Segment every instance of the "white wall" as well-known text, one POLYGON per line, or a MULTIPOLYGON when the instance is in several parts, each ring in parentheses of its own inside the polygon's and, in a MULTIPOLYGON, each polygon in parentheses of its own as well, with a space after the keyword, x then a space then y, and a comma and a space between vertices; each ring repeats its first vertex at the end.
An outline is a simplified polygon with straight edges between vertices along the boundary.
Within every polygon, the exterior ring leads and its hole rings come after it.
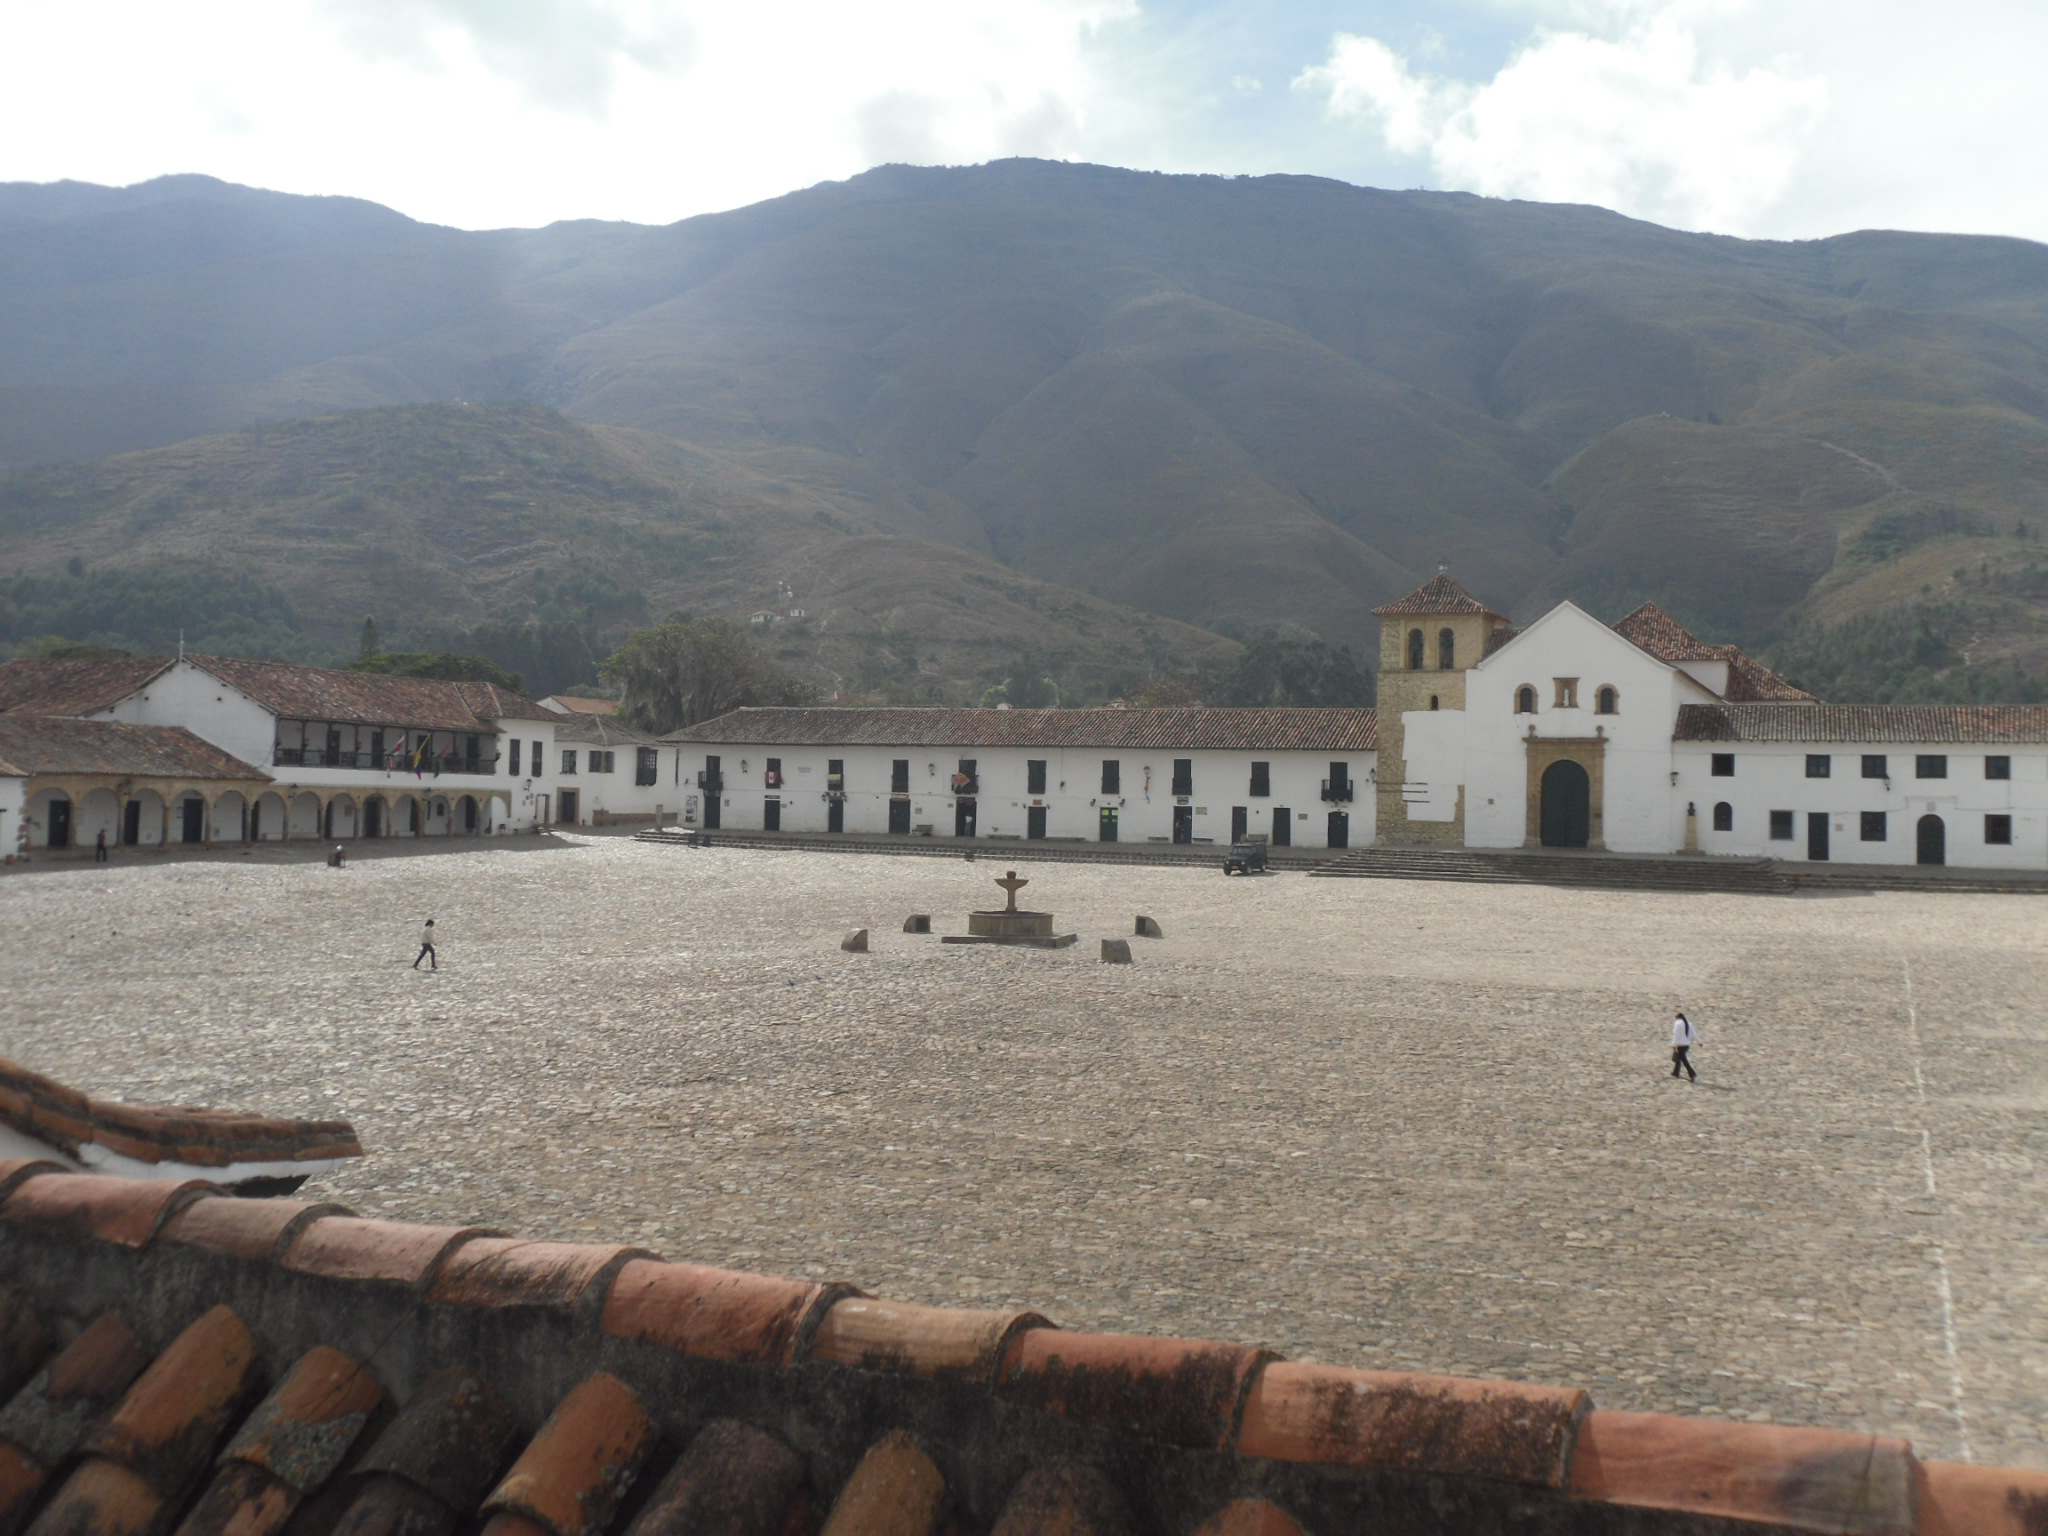
MULTIPOLYGON (((578 791, 578 823, 589 826, 599 810, 612 816, 659 817, 672 821, 681 821, 685 791, 676 772, 678 752, 674 746, 656 745, 655 783, 648 785, 635 784, 639 747, 626 744, 608 748, 595 743, 561 739, 551 746, 549 764, 556 790, 578 791), (607 773, 592 773, 589 767, 591 751, 613 751, 617 767, 607 773), (572 775, 560 773, 563 752, 574 750, 579 771, 572 775)), ((688 793, 696 794, 694 772, 688 793)))
POLYGON ((1830 862, 1910 865, 1917 861, 1917 821, 1929 812, 1943 818, 1948 864, 1989 868, 2048 868, 2048 745, 1879 745, 1827 743, 1702 743, 1677 744, 1678 796, 1697 804, 1702 848, 1712 852, 1807 860, 1809 813, 1820 812, 1830 816, 1830 862), (1986 814, 2012 816, 2012 846, 1984 842, 1986 814), (1915 777, 1915 758, 1922 754, 1946 756, 1948 777, 1924 780, 1915 777), (1886 840, 1866 843, 1860 836, 1862 811, 1886 812, 1886 840), (1792 838, 1778 841, 1770 838, 1770 811, 1793 812, 1792 838), (1885 756, 1890 780, 1861 777, 1863 754, 1885 756), (2011 762, 2011 780, 1986 779, 1985 758, 2006 755, 2011 762), (1713 806, 1726 802, 1733 812, 1733 831, 1712 832, 1713 806), (1807 778, 1807 755, 1828 755, 1831 771, 1827 778, 1807 778), (1716 752, 1733 754, 1734 775, 1725 778, 1711 773, 1716 752))
POLYGON ((22 777, 0 776, 0 857, 18 854, 26 845, 25 799, 26 779, 22 777))
MULTIPOLYGON (((953 836, 957 802, 949 781, 963 758, 977 763, 976 836, 1024 838, 1032 804, 1045 806, 1048 838, 1097 842, 1102 804, 1117 803, 1119 842, 1171 840, 1176 799, 1170 792, 1175 758, 1191 759, 1193 794, 1187 797, 1195 841, 1228 844, 1234 806, 1247 808, 1249 833, 1271 835, 1275 809, 1288 810, 1292 846, 1327 847, 1329 810, 1349 813, 1349 846, 1364 846, 1373 837, 1372 753, 1228 752, 1117 748, 802 747, 691 743, 680 748, 684 793, 692 796, 707 753, 719 755, 725 784, 721 824, 733 830, 760 830, 766 798, 780 800, 784 832, 825 832, 829 813, 825 784, 828 759, 844 760, 845 832, 887 832, 892 763, 909 760, 913 826, 930 824, 936 837, 953 836), (1355 797, 1348 805, 1328 806, 1319 795, 1331 761, 1347 762, 1355 797), (1270 795, 1250 795, 1250 763, 1270 762, 1270 795), (1103 761, 1120 762, 1120 794, 1106 797, 1100 789, 1103 761), (1027 762, 1047 762, 1046 793, 1028 795, 1027 762), (768 758, 780 759, 783 785, 772 791, 764 784, 768 758)), ((705 821, 700 802, 694 824, 705 821)))

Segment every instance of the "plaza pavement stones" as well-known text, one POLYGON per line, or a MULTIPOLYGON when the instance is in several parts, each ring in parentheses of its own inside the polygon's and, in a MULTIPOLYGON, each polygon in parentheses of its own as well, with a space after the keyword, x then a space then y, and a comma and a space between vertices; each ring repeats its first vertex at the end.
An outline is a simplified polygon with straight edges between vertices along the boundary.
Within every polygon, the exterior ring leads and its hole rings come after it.
POLYGON ((670 848, 567 836, 429 857, 364 859, 341 883, 317 865, 180 861, 20 870, 0 885, 0 1053, 103 1096, 352 1121, 369 1155, 301 1192, 375 1217, 637 1245, 704 1262, 816 1278, 848 1273, 908 1304, 1039 1307, 1072 1329, 1263 1341, 1296 1360, 1586 1387, 1606 1409, 1833 1427, 1913 1442, 1923 1457, 2048 1467, 2048 1282, 2038 1212, 2048 1206, 2040 1003, 2048 984, 2033 902, 1999 895, 1683 895, 1383 881, 1228 881, 1212 870, 1024 864, 1081 932, 1126 932, 1134 908, 1164 914, 1177 936, 1131 968, 1076 953, 941 946, 894 930, 905 910, 957 911, 981 899, 983 873, 959 862, 670 848), (1684 1004, 1704 1034, 1697 1087, 1665 1076, 1668 1010, 1684 1004), (446 927, 439 974, 406 970, 424 913, 446 927), (825 963, 851 917, 875 935, 860 967, 825 963))

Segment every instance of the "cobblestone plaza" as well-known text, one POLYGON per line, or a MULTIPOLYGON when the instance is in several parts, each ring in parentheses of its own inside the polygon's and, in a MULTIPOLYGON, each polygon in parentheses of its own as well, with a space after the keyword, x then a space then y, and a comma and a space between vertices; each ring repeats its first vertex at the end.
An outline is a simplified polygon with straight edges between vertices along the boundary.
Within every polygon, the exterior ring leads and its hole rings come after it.
POLYGON ((375 1214, 643 1244, 672 1258, 845 1279, 903 1300, 1034 1306, 1065 1325, 1262 1341, 1296 1358, 1585 1385, 1600 1403, 1904 1434, 1925 1454, 2048 1466, 2048 1073, 2040 1058, 2048 901, 1993 895, 1666 896, 1380 880, 1226 879, 1214 871, 1012 862, 1079 947, 1051 952, 939 945, 974 906, 1000 905, 995 861, 664 848, 598 837, 504 840, 463 850, 359 859, 340 871, 285 850, 11 871, 0 882, 0 1050, 76 1086, 131 1098, 353 1119, 370 1155, 304 1191, 375 1214), (1668 1077, 1668 1015, 1683 1004, 1705 1036, 1696 1088, 1668 1077), (1128 968, 1098 964, 1095 939, 1128 935, 1137 912, 1165 926, 1128 968), (439 973, 408 969, 426 915, 443 935, 439 973), (842 954, 837 940, 858 925, 873 930, 873 953, 842 954), (899 932, 910 912, 933 913, 933 937, 899 932))

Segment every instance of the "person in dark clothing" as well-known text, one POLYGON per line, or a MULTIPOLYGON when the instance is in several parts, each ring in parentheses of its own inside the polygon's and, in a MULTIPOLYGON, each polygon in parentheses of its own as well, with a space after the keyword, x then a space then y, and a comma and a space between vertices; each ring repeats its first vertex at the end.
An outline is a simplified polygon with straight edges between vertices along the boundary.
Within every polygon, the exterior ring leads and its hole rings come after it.
POLYGON ((95 850, 95 862, 100 863, 108 862, 107 836, 105 830, 101 829, 96 833, 95 850))
POLYGON ((1689 1054, 1691 1048, 1699 1042, 1699 1036, 1684 1012, 1678 1011, 1674 1018, 1672 1028, 1672 1076, 1677 1079, 1683 1071, 1689 1082, 1697 1082, 1697 1073, 1690 1063, 1689 1054))
POLYGON ((435 926, 433 918, 429 918, 424 923, 421 936, 421 948, 411 967, 416 970, 421 960, 429 961, 431 970, 438 970, 438 960, 435 942, 435 926))

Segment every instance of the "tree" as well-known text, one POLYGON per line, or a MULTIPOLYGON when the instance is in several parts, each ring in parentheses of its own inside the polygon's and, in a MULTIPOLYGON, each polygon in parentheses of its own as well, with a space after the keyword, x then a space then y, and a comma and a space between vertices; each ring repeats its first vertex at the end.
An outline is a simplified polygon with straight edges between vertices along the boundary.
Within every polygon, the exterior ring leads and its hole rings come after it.
POLYGON ((435 652, 385 652, 349 663, 346 670, 375 674, 458 682, 467 681, 489 683, 515 693, 524 693, 524 681, 518 673, 509 671, 488 658, 470 654, 435 652))
POLYGON ((806 704, 813 701, 814 691, 807 684, 758 658, 740 628, 720 618, 690 619, 677 615, 654 627, 634 632, 599 668, 602 680, 623 690, 622 720, 652 733, 665 734, 748 705, 806 704))
POLYGON ((1180 675, 1167 677, 1155 677, 1147 680, 1129 695, 1126 702, 1133 708, 1175 708, 1202 707, 1205 703, 1204 689, 1194 676, 1180 675))
POLYGON ((1246 637, 1244 650, 1216 691, 1222 703, 1238 707, 1361 707, 1374 703, 1375 679, 1350 650, 1298 632, 1287 634, 1267 627, 1246 637))
POLYGON ((374 617, 366 617, 361 628, 357 660, 366 660, 378 655, 382 649, 380 636, 374 617))
POLYGON ((1058 675, 1062 658, 1050 650, 1027 648, 1010 664, 986 670, 982 675, 991 681, 981 700, 982 707, 987 708, 1006 703, 1015 708, 1056 708, 1062 705, 1063 697, 1058 675))

